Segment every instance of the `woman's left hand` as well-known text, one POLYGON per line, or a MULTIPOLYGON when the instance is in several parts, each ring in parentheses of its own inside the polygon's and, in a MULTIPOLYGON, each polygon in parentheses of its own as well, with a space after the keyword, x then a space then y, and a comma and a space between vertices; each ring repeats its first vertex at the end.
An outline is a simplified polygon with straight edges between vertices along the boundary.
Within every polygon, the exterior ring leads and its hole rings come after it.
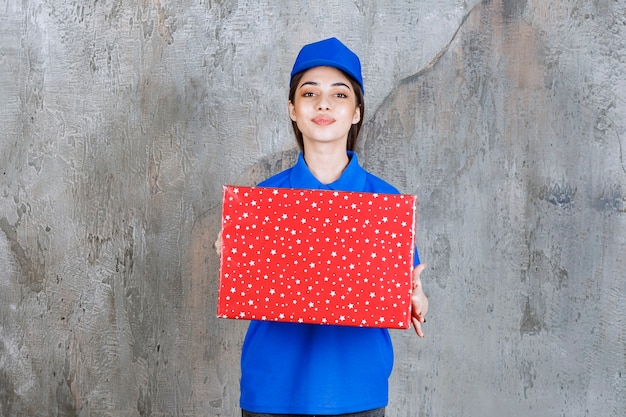
POLYGON ((424 334, 422 330, 422 326, 426 321, 425 317, 428 311, 429 303, 428 299, 424 293, 420 276, 426 265, 424 264, 418 264, 413 271, 413 289, 411 299, 411 318, 415 331, 419 337, 424 338, 424 334))

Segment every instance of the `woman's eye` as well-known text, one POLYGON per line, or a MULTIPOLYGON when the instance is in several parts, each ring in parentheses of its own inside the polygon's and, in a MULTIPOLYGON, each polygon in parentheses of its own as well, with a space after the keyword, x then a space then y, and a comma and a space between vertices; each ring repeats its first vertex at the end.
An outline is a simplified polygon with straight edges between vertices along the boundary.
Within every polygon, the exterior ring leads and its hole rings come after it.
POLYGON ((301 95, 304 97, 313 97, 314 95, 314 93, 312 92, 305 92, 301 95))
POLYGON ((340 98, 347 98, 347 95, 344 93, 337 93, 336 96, 340 98))

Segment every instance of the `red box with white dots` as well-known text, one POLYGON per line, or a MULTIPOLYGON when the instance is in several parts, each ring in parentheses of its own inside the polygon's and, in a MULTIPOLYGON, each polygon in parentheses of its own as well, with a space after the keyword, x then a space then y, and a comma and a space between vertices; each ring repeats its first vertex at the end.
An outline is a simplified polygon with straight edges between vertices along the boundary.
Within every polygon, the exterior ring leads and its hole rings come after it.
POLYGON ((368 327, 409 328, 417 200, 413 195, 233 186, 223 186, 222 239, 217 316, 222 318, 368 327))

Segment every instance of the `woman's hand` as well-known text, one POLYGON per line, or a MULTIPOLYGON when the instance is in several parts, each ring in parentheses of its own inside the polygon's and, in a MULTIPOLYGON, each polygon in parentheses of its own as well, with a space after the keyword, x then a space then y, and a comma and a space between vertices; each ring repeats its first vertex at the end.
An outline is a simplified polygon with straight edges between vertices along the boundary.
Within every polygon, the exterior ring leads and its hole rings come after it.
POLYGON ((221 255, 222 237, 222 231, 220 230, 218 234, 216 242, 214 243, 214 247, 218 255, 221 255))
POLYGON ((419 337, 423 338, 424 334, 421 327, 426 321, 425 317, 428 311, 429 301, 423 291, 420 275, 427 265, 424 264, 418 264, 413 271, 413 289, 411 299, 411 318, 415 331, 419 337))

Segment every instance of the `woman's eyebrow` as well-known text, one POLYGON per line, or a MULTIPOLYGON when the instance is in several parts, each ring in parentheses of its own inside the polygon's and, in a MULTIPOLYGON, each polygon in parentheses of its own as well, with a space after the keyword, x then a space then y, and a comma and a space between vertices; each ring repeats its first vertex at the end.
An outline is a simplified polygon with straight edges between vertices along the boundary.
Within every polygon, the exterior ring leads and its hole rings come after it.
POLYGON ((343 82, 335 82, 337 83, 333 83, 331 86, 335 87, 342 86, 348 88, 350 91, 351 89, 351 87, 347 84, 343 82))
POLYGON ((318 86, 319 84, 319 83, 312 81, 305 81, 307 82, 303 82, 300 86, 300 88, 305 87, 303 86, 309 85, 318 86))
MULTIPOLYGON (((351 90, 351 87, 347 84, 343 82, 338 82, 331 84, 331 87, 345 87, 351 90)), ((319 86, 319 83, 314 81, 306 81, 301 84, 300 87, 301 88, 307 85, 318 86, 319 86)))

